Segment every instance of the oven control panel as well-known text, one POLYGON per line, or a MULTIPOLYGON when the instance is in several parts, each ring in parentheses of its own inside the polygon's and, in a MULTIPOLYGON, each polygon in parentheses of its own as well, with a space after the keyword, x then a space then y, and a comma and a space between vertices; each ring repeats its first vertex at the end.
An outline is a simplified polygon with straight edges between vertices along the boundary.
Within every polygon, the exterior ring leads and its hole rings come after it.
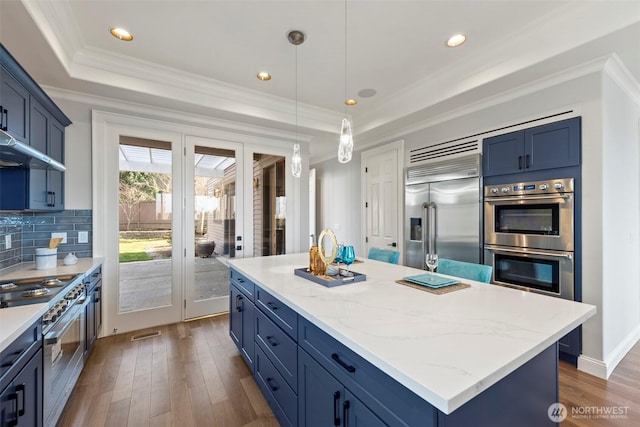
POLYGON ((43 326, 49 325, 54 323, 84 295, 85 284, 80 283, 72 288, 56 303, 43 315, 42 320, 43 326))
POLYGON ((564 178, 562 179, 555 179, 543 181, 513 183, 496 185, 485 186, 484 196, 490 198, 494 197, 517 196, 543 194, 573 193, 574 189, 574 178, 564 178))

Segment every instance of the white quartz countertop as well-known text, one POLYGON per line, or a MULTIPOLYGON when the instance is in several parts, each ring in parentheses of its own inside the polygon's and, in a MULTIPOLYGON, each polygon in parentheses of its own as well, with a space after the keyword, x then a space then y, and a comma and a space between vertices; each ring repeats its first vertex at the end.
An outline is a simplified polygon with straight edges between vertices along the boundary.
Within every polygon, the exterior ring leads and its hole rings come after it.
MULTIPOLYGON (((40 317, 46 312, 49 305, 42 303, 0 309, 0 352, 5 349, 40 317)), ((79 258, 77 263, 66 267, 60 259, 56 268, 43 270, 36 270, 34 262, 28 263, 21 263, 6 269, 0 270, 0 282, 9 282, 13 280, 24 279, 54 277, 84 273, 91 271, 98 266, 103 263, 103 258, 99 257, 92 258, 79 258)))
POLYGON ((433 294, 395 283, 399 279, 425 271, 366 259, 364 263, 352 264, 351 269, 367 275, 367 281, 328 288, 295 275, 293 270, 308 265, 308 253, 231 260, 231 265, 317 326, 447 415, 521 366, 596 313, 595 306, 507 288, 465 280, 472 287, 440 295, 433 294))

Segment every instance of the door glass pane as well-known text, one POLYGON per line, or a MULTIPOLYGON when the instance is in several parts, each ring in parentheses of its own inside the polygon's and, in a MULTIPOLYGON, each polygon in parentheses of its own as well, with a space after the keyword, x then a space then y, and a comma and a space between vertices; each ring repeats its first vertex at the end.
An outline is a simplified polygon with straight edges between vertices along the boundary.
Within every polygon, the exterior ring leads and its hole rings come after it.
POLYGON ((285 182, 285 157, 255 153, 253 160, 253 192, 254 218, 253 222, 254 236, 254 256, 265 256, 282 254, 286 253, 286 205, 285 182))
MULTIPOLYGON (((226 259, 235 256, 235 188, 236 164, 235 151, 196 146, 194 159, 195 165, 194 183, 195 231, 195 268, 193 281, 195 288, 192 294, 195 301, 199 301, 228 296, 229 292, 229 274, 226 259)), ((225 302, 224 309, 228 308, 225 302)))
POLYGON ((171 144, 167 142, 121 137, 119 154, 120 158, 119 203, 119 312, 126 312, 171 305, 172 296, 172 187, 171 164, 171 144))

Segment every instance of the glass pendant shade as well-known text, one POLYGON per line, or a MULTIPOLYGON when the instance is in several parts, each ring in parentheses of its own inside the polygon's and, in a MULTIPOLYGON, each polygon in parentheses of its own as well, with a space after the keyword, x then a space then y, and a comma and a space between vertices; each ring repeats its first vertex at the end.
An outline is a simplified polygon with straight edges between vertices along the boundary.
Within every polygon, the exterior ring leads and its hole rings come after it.
POLYGON ((299 178, 301 176, 302 168, 302 161, 300 151, 300 144, 295 143, 293 147, 293 152, 291 168, 292 175, 299 178))
POLYGON ((338 159, 340 163, 346 163, 350 161, 352 157, 353 145, 353 140, 351 126, 351 122, 345 117, 342 122, 338 154, 338 159))

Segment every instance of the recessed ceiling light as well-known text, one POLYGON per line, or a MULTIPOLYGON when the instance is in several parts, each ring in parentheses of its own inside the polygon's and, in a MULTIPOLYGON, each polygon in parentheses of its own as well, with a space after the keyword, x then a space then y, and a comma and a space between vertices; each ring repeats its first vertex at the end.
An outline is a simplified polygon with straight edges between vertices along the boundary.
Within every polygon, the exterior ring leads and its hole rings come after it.
POLYGON ((376 91, 375 89, 369 88, 365 88, 367 89, 363 89, 358 92, 358 96, 363 98, 367 98, 375 96, 377 92, 376 91))
POLYGON ((446 45, 449 47, 456 47, 462 45, 466 40, 466 36, 463 34, 457 34, 452 36, 447 40, 446 45))
POLYGON ((345 99, 345 104, 349 106, 352 106, 357 104, 357 101, 353 99, 347 99, 346 101, 345 99))
POLYGON ((256 77, 260 80, 265 81, 267 81, 271 79, 271 75, 267 72, 259 72, 256 77))
POLYGON ((126 41, 130 41, 134 38, 133 37, 127 30, 120 28, 110 28, 110 33, 115 37, 121 40, 126 41))

